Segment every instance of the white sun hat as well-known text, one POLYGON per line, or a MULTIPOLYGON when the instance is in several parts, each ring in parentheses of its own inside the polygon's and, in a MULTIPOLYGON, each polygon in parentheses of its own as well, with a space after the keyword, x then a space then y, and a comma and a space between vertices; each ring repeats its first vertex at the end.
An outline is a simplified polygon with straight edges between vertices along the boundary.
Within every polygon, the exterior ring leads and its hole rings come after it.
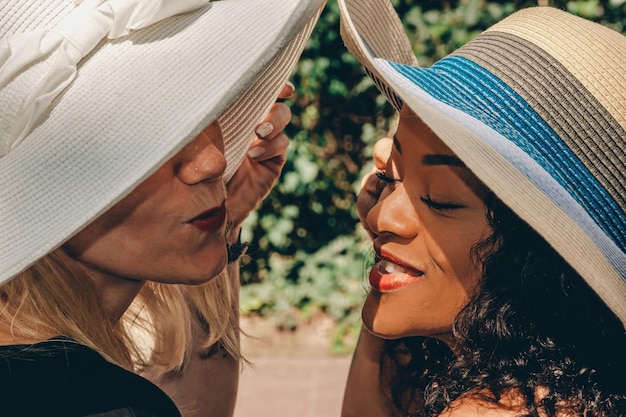
POLYGON ((225 176, 230 178, 242 161, 253 138, 254 126, 261 121, 291 73, 326 0, 2 0, 0 19, 0 284, 10 279, 70 238, 134 189, 209 124, 219 118, 225 138, 228 166, 225 176))
POLYGON ((541 235, 585 280, 622 322, 626 325, 626 37, 616 31, 552 7, 537 7, 520 10, 493 26, 453 53, 428 68, 420 68, 399 18, 388 0, 340 0, 342 36, 347 47, 359 60, 378 87, 396 109, 407 106, 428 125, 447 146, 506 204, 541 235))

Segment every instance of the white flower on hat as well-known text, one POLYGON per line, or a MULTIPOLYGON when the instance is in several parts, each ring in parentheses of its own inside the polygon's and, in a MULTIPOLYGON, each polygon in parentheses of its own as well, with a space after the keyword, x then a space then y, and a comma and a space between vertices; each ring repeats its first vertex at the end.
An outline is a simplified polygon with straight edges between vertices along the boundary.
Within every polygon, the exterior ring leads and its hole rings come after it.
POLYGON ((115 39, 126 35, 132 30, 140 29, 172 16, 194 10, 210 2, 212 0, 75 0, 76 8, 51 29, 41 29, 24 33, 18 33, 0 40, 0 100, 4 103, 9 103, 13 111, 0 118, 0 157, 4 156, 24 138, 55 98, 75 79, 79 61, 92 51, 104 37, 115 39), (21 81, 8 88, 8 82, 20 76, 21 81))

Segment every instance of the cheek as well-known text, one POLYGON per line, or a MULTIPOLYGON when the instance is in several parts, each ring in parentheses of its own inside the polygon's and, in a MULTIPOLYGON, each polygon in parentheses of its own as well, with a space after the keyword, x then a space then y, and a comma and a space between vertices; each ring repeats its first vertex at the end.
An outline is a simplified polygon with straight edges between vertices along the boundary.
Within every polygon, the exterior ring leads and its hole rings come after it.
POLYGON ((456 281, 467 290, 472 286, 476 280, 476 265, 471 256, 472 244, 469 243, 460 239, 457 240, 451 239, 455 243, 446 251, 445 258, 446 266, 446 274, 456 277, 456 281))
POLYGON ((108 233, 115 228, 110 225, 107 217, 103 216, 89 225, 74 236, 64 244, 64 248, 68 254, 76 259, 80 260, 87 254, 92 251, 94 247, 98 247, 105 239, 108 233))
POLYGON ((121 263, 128 259, 137 264, 146 254, 146 243, 155 240, 151 236, 155 227, 150 225, 150 218, 142 215, 140 210, 130 210, 124 205, 118 205, 111 209, 73 237, 63 247, 69 255, 80 262, 93 265, 103 265, 121 263))
POLYGON ((97 247, 104 250, 115 249, 119 251, 136 246, 137 241, 146 239, 157 230, 161 229, 170 222, 167 216, 168 201, 173 199, 168 197, 172 192, 167 181, 170 174, 168 165, 162 167, 127 196, 99 217, 71 239, 66 246, 76 254, 85 254, 89 252, 94 252, 97 247))
POLYGON ((69 255, 83 264, 90 265, 99 269, 107 269, 112 265, 123 265, 129 262, 125 258, 134 259, 134 264, 139 264, 143 258, 141 252, 137 252, 135 243, 131 236, 121 233, 117 229, 109 230, 96 230, 92 228, 84 230, 64 245, 64 248, 69 255))
POLYGON ((454 229, 456 230, 445 234, 430 236, 429 252, 433 260, 440 269, 442 273, 449 277, 454 277, 467 292, 471 293, 472 289, 478 281, 481 270, 480 260, 474 254, 474 250, 477 244, 484 240, 488 235, 487 231, 488 229, 486 221, 469 224, 468 227, 454 229))

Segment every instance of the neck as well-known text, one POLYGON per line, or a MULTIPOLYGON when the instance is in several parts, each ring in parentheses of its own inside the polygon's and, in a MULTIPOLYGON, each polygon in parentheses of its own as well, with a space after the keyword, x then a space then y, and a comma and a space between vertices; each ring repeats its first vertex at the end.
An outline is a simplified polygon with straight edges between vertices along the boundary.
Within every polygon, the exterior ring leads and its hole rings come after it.
POLYGON ((95 284, 98 296, 105 313, 113 323, 117 323, 137 295, 144 284, 144 281, 134 280, 110 275, 100 271, 88 268, 91 277, 95 284))

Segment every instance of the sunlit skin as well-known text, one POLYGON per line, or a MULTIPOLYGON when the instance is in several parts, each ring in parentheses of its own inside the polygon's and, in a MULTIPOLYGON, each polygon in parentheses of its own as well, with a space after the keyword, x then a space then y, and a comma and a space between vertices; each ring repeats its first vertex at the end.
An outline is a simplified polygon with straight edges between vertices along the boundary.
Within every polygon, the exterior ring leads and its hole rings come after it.
POLYGON ((432 336, 453 345, 451 329, 454 318, 475 290, 480 271, 472 251, 473 245, 490 235, 484 202, 485 188, 454 154, 422 121, 407 110, 403 109, 392 147, 389 139, 378 144, 375 151, 376 166, 381 169, 381 160, 387 161, 383 171, 379 171, 376 180, 370 178, 361 193, 358 209, 367 229, 372 235, 378 260, 370 275, 371 289, 363 309, 363 322, 372 333, 385 338, 396 338, 408 336, 432 336), (384 187, 377 202, 371 197, 378 192, 371 187, 384 187))
POLYGON ((105 304, 110 310, 122 313, 145 281, 152 281, 168 283, 199 284, 214 278, 221 272, 227 263, 224 212, 226 193, 222 177, 226 166, 222 133, 217 122, 214 122, 126 197, 67 242, 64 247, 72 257, 87 267, 105 304), (208 216, 197 217, 209 210, 208 216))

